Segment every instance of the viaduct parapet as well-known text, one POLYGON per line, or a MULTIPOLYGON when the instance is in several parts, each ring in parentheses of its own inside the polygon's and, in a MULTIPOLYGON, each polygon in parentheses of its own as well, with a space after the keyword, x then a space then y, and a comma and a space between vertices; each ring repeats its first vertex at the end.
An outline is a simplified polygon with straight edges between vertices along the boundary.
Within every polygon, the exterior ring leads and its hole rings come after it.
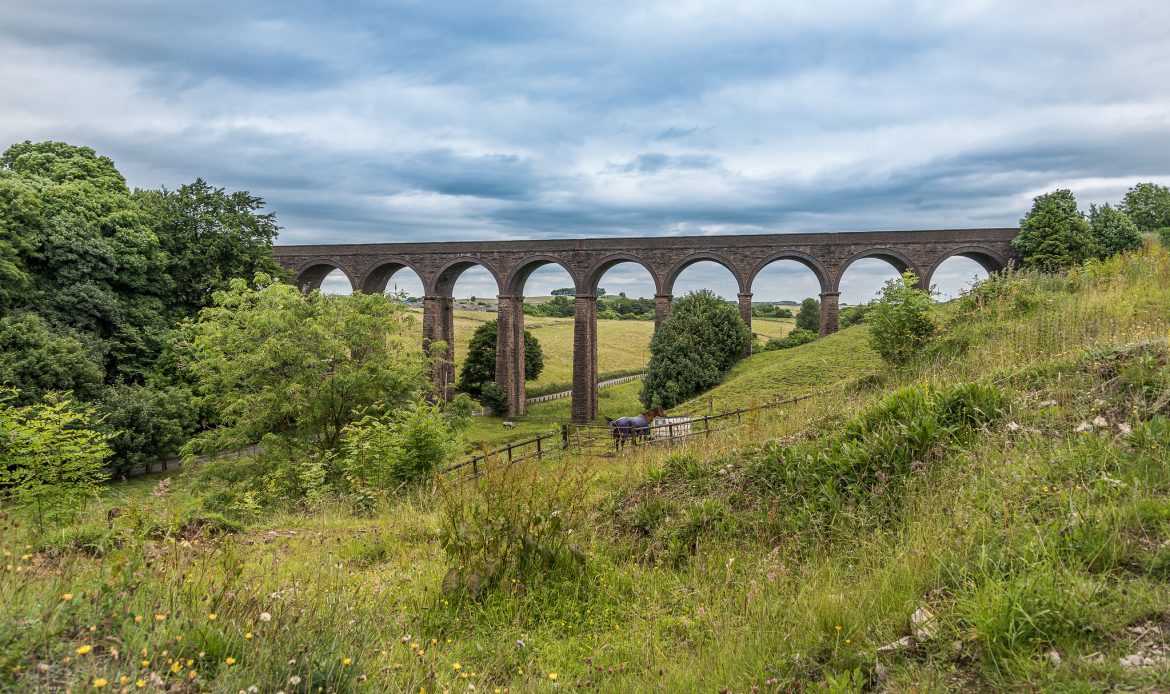
POLYGON ((1018 228, 890 231, 684 237, 600 238, 561 240, 275 246, 274 256, 305 292, 319 287, 326 276, 338 269, 347 276, 355 292, 383 293, 394 273, 407 267, 416 273, 424 285, 424 342, 446 342, 447 358, 436 365, 432 374, 440 393, 450 394, 454 380, 453 345, 453 287, 463 271, 478 265, 492 274, 498 285, 497 381, 506 395, 510 416, 525 412, 523 295, 526 281, 534 270, 549 263, 561 266, 572 279, 576 295, 572 413, 574 421, 589 421, 597 416, 597 288, 605 272, 619 263, 634 262, 645 268, 656 285, 656 327, 669 315, 675 281, 682 271, 696 262, 713 261, 725 267, 737 281, 740 314, 750 327, 753 284, 761 269, 778 260, 795 260, 810 269, 820 283, 821 335, 837 331, 840 280, 851 264, 863 258, 882 258, 900 271, 912 270, 927 287, 939 266, 951 256, 971 258, 989 272, 1000 271, 1016 258, 1011 244, 1018 228))

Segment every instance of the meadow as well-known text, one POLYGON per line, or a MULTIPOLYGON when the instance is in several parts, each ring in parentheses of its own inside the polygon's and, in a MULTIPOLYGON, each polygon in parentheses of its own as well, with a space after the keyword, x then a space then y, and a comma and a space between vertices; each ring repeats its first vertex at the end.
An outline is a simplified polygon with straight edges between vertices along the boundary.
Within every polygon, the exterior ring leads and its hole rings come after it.
MULTIPOLYGON (((133 691, 665 691, 1101 691, 1112 687, 1153 691, 1170 679, 1170 344, 1170 255, 1151 249, 1062 274, 1011 273, 936 311, 940 332, 924 359, 893 370, 868 351, 864 326, 794 349, 744 359, 717 389, 687 405, 697 411, 797 394, 812 395, 800 403, 743 420, 741 427, 670 449, 636 448, 619 455, 581 456, 569 451, 518 466, 489 465, 479 481, 444 478, 399 492, 357 512, 341 498, 236 524, 200 515, 198 467, 110 486, 72 523, 39 535, 11 508, 0 519, 5 568, 0 581, 0 686, 9 690, 114 689, 133 691)), ((612 403, 626 408, 622 387, 609 390, 612 403)), ((548 419, 559 417, 566 400, 548 404, 548 419)))

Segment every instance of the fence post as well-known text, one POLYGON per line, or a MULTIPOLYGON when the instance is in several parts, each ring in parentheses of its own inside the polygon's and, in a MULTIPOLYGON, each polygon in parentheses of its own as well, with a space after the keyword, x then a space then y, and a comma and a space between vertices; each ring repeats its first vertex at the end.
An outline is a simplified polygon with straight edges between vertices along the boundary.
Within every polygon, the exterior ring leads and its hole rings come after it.
POLYGON ((569 426, 567 423, 563 423, 561 428, 562 440, 562 450, 568 449, 570 443, 569 426))
POLYGON ((536 440, 536 455, 537 459, 541 459, 542 455, 542 444, 543 436, 539 436, 536 440))
POLYGON ((473 474, 474 477, 478 477, 479 473, 478 472, 478 458, 473 456, 472 460, 473 474))
POLYGON ((513 446, 509 445, 506 450, 509 464, 511 464, 513 459, 513 446))

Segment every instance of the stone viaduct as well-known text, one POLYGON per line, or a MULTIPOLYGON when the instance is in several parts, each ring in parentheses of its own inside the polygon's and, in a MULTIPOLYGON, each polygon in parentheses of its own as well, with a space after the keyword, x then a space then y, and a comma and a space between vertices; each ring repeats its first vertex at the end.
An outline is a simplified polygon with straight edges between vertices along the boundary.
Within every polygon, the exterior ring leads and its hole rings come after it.
POLYGON ((656 287, 656 327, 669 315, 675 280, 684 269, 696 262, 713 261, 727 268, 737 281, 740 314, 750 327, 753 280, 764 267, 779 260, 793 260, 806 266, 819 280, 821 305, 820 331, 823 336, 837 330, 839 286, 846 269, 859 258, 882 258, 900 271, 911 270, 925 287, 943 261, 956 255, 973 259, 990 273, 1004 268, 1015 258, 1011 242, 1019 230, 1012 228, 919 231, 818 233, 688 237, 604 238, 562 240, 275 246, 274 255, 304 291, 315 289, 334 269, 345 273, 355 291, 383 293, 392 275, 406 267, 416 272, 424 285, 423 328, 425 344, 443 340, 447 345, 447 359, 435 366, 433 376, 439 392, 450 394, 454 378, 453 347, 453 288, 461 272, 480 265, 493 275, 498 286, 497 380, 507 397, 510 416, 525 413, 523 296, 526 281, 533 271, 546 264, 560 265, 572 278, 576 291, 572 401, 573 421, 589 421, 597 416, 597 289, 603 275, 616 264, 634 262, 646 268, 656 287))

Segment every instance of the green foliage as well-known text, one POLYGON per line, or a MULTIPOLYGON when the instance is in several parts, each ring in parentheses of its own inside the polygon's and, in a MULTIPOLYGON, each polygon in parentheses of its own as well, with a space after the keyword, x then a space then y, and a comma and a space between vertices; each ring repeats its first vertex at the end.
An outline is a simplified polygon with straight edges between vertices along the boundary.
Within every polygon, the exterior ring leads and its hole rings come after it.
POLYGON ((782 305, 778 303, 764 302, 752 302, 752 316, 766 318, 793 318, 793 312, 791 308, 782 305))
POLYGON ((1154 231, 1158 239, 1165 249, 1170 250, 1170 226, 1168 226, 1159 228, 1154 231))
POLYGON ((1100 207, 1090 205, 1089 222, 1093 238, 1098 250, 1098 256, 1103 258, 1127 251, 1137 250, 1142 244, 1141 232, 1131 219, 1119 209, 1107 204, 1100 207))
POLYGON ((555 297, 562 296, 568 296, 570 297, 575 295, 575 289, 571 287, 567 288, 561 288, 555 289, 551 291, 551 295, 555 297))
POLYGON ((800 328, 796 328, 784 337, 770 339, 764 346, 764 351, 787 349, 809 343, 818 339, 818 335, 811 331, 800 328))
POLYGON ((809 296, 802 301, 799 310, 796 315, 796 328, 805 330, 819 335, 820 323, 820 301, 809 296))
POLYGON ((1071 191, 1066 188, 1035 197, 1032 209, 1020 220, 1020 233, 1011 241, 1026 266, 1048 271, 1063 269, 1096 256, 1097 250, 1089 223, 1077 208, 1076 201, 1071 191))
POLYGON ((135 191, 135 198, 149 218, 151 226, 168 258, 168 273, 173 281, 173 293, 167 300, 167 306, 176 317, 189 317, 211 304, 214 292, 226 289, 231 278, 250 278, 261 272, 276 277, 282 272, 271 256, 271 247, 279 229, 273 213, 262 213, 264 202, 246 191, 228 192, 223 188, 214 188, 201 178, 174 191, 165 190, 135 191))
POLYGON ((929 292, 915 288, 918 279, 912 272, 905 272, 901 277, 888 281, 883 288, 880 296, 872 305, 868 313, 867 320, 872 348, 888 363, 896 365, 905 364, 921 354, 935 333, 936 327, 931 316, 933 305, 929 292))
POLYGON ((271 435, 296 448, 321 451, 335 449, 346 426, 366 415, 392 411, 413 400, 427 388, 426 363, 408 324, 412 319, 399 303, 380 295, 328 296, 315 292, 305 297, 295 288, 258 275, 255 290, 242 280, 233 280, 230 289, 216 294, 214 305, 202 311, 199 321, 189 326, 188 352, 189 367, 197 380, 197 393, 220 415, 221 425, 189 443, 185 451, 212 453, 223 450, 237 450, 271 435))
POLYGON ((50 401, 40 404, 17 407, 12 405, 16 392, 10 390, 0 393, 0 494, 30 508, 37 530, 41 533, 51 523, 64 517, 75 510, 81 500, 95 493, 106 476, 105 463, 111 452, 106 440, 107 436, 88 428, 93 412, 75 409, 69 400, 50 401))
POLYGON ((745 351, 751 340, 750 331, 739 315, 738 310, 707 289, 686 295, 675 303, 669 316, 653 335, 650 346, 651 356, 640 397, 645 406, 671 407, 717 384, 722 376, 745 351))
POLYGON ((449 568, 442 584, 443 593, 454 597, 481 600, 501 587, 508 578, 528 585, 560 573, 573 575, 584 569, 585 553, 570 540, 584 510, 583 477, 562 465, 552 479, 536 479, 534 466, 501 464, 482 463, 480 478, 464 481, 440 479, 440 542, 446 554, 449 568))
POLYGON ((20 392, 20 403, 36 402, 48 391, 71 391, 81 400, 90 399, 100 390, 104 376, 102 367, 77 333, 67 328, 54 329, 35 313, 24 311, 0 317, 0 383, 11 386, 20 392))
POLYGON ((866 304, 848 306, 841 309, 839 315, 839 321, 838 325, 839 329, 844 329, 864 322, 873 304, 866 304))
MULTIPOLYGON (((483 395, 486 384, 495 384, 496 375, 497 321, 493 320, 484 323, 477 328, 470 341, 467 355, 460 370, 457 388, 477 398, 483 395)), ((538 340, 527 328, 524 332, 525 346, 525 380, 535 380, 544 368, 543 353, 538 340)), ((480 398, 481 402, 498 412, 502 411, 480 398)))
POLYGON ((97 405, 100 416, 99 429, 107 434, 113 451, 112 470, 116 476, 124 476, 155 461, 174 457, 196 429, 196 409, 191 392, 183 386, 159 388, 141 385, 116 384, 104 390, 97 405))
POLYGON ((1141 232, 1151 232, 1161 228, 1170 227, 1170 188, 1150 182, 1137 184, 1129 189, 1118 208, 1127 215, 1141 232))
POLYGON ((362 491, 385 492, 405 483, 413 482, 423 478, 452 459, 462 448, 454 435, 449 419, 438 406, 428 404, 422 401, 415 401, 390 414, 379 417, 367 417, 346 427, 340 447, 340 467, 345 478, 352 487, 362 491))

